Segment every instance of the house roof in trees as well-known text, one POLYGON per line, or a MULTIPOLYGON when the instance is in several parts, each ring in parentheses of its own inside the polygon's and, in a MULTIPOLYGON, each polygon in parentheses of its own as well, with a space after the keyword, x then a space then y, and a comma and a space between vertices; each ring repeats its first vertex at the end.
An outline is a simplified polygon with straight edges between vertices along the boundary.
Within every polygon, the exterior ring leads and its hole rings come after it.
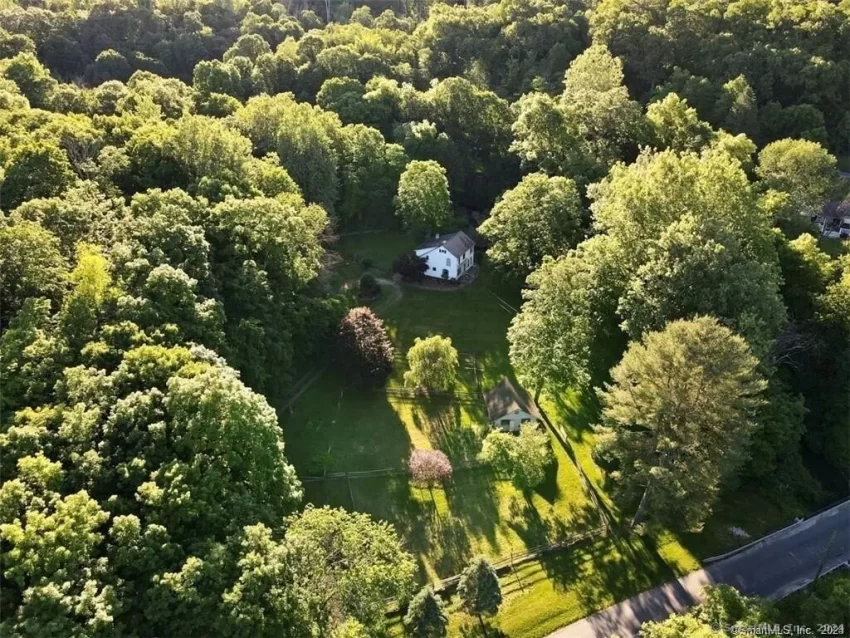
POLYGON ((415 250, 418 251, 442 247, 449 251, 451 254, 460 259, 467 250, 475 246, 475 242, 463 231, 456 231, 456 232, 442 235, 438 234, 433 238, 426 241, 419 245, 415 250))
POLYGON ((515 410, 519 409, 538 419, 542 418, 534 402, 525 390, 521 387, 514 386, 506 376, 499 384, 492 389, 484 393, 484 398, 488 413, 488 418, 491 422, 515 410))
POLYGON ((834 218, 844 217, 850 215, 850 193, 841 200, 835 200, 827 202, 823 207, 822 214, 825 217, 836 217, 834 218))

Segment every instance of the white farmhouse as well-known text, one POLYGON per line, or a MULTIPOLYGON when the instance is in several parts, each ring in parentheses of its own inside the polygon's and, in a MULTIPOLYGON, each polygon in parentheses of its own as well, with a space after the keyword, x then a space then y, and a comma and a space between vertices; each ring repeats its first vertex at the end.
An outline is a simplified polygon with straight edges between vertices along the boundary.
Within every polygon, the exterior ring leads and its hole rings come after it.
POLYGON ((458 231, 444 235, 437 234, 434 238, 423 243, 415 249, 416 255, 424 259, 427 264, 427 269, 424 274, 431 277, 442 279, 457 280, 474 265, 474 241, 462 231, 458 231))
POLYGON ((488 414, 488 420, 492 426, 508 432, 518 432, 522 424, 531 423, 537 423, 541 421, 541 416, 536 406, 524 389, 515 387, 508 378, 503 378, 501 382, 494 388, 484 393, 484 398, 488 414))

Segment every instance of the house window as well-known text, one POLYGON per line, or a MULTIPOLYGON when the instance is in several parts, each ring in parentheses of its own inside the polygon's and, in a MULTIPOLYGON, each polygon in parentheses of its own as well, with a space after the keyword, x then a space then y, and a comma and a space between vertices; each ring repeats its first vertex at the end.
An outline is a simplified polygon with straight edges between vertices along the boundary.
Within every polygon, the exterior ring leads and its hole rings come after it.
POLYGON ((450 266, 451 265, 451 261, 450 258, 447 258, 446 261, 446 266, 450 266))
POLYGON ((432 267, 431 269, 432 271, 436 271, 436 267, 432 267))
POLYGON ((509 419, 501 419, 500 422, 500 426, 505 427, 509 427, 511 424, 511 420, 509 419))
POLYGON ((522 420, 521 418, 521 423, 524 424, 531 422, 532 419, 528 418, 523 418, 522 420))

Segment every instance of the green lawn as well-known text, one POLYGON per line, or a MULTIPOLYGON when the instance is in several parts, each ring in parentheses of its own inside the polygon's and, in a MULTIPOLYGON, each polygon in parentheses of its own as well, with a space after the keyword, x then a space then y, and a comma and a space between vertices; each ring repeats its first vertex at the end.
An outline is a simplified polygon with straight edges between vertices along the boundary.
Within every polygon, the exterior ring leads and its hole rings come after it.
MULTIPOLYGON (((654 529, 652 533, 657 552, 676 574, 681 575, 699 568, 702 559, 721 554, 744 544, 749 540, 731 534, 730 528, 734 526, 743 529, 754 539, 786 525, 806 510, 793 503, 780 503, 754 490, 742 487, 719 501, 701 533, 678 533, 663 529, 654 529)), ((577 461, 603 501, 615 517, 627 523, 634 509, 621 512, 610 495, 611 486, 607 484, 604 472, 597 464, 592 455, 596 439, 593 424, 598 421, 599 403, 594 395, 569 391, 555 397, 544 395, 540 402, 555 426, 569 440, 577 461)))
MULTIPOLYGON (((331 367, 287 410, 280 410, 287 454, 301 477, 321 476, 327 473, 403 468, 413 448, 442 449, 456 465, 475 459, 487 430, 481 390, 493 386, 505 375, 511 376, 506 335, 516 297, 498 287, 500 283, 484 269, 477 280, 465 288, 447 291, 403 286, 401 298, 390 304, 379 298, 373 305, 385 322, 396 349, 396 367, 386 387, 376 391, 355 390, 331 367), (461 354, 457 396, 431 398, 410 395, 403 390, 404 355, 416 338, 436 334, 450 337, 461 354)), ((404 476, 330 479, 305 483, 307 501, 359 510, 394 523, 419 562, 421 579, 433 580, 457 574, 470 557, 480 553, 496 559, 599 525, 573 463, 553 438, 554 462, 544 484, 528 497, 485 468, 459 469, 444 489, 424 490, 411 486, 404 476)), ((389 269, 392 260, 411 245, 406 236, 391 232, 344 237, 337 247, 343 260, 336 268, 337 276, 354 282, 363 271, 362 260, 369 259, 374 269, 389 269)))
MULTIPOLYGON (((500 577, 504 603, 498 616, 488 622, 487 636, 505 636, 521 638, 542 638, 553 631, 639 592, 670 580, 674 575, 654 551, 638 539, 626 541, 611 536, 577 544, 564 551, 521 564, 500 577)), ((451 595, 447 601, 451 610, 450 635, 466 638, 484 637, 477 620, 460 611, 457 599, 451 595)), ((390 635, 404 636, 399 617, 390 620, 390 635)))
MULTIPOLYGON (((372 305, 385 322, 396 349, 396 367, 385 389, 365 392, 353 389, 331 366, 288 410, 279 410, 289 457, 301 476, 403 467, 413 448, 443 449, 456 465, 475 458, 487 427, 480 392, 507 376, 512 377, 506 333, 519 299, 518 291, 506 290, 484 264, 478 280, 464 288, 442 292, 403 285, 400 296, 389 290, 372 305), (433 334, 451 337, 462 358, 456 397, 413 397, 403 390, 404 355, 415 339, 433 334)), ((422 582, 457 574, 471 555, 481 553, 495 559, 599 525, 599 515, 583 488, 576 465, 581 467, 604 506, 615 521, 626 521, 631 510, 620 512, 610 494, 604 473, 592 457, 599 406, 593 394, 569 392, 542 397, 541 405, 562 437, 570 443, 567 451, 552 437, 556 461, 544 484, 528 498, 485 468, 459 469, 443 489, 416 489, 403 475, 309 481, 305 485, 307 501, 363 511, 393 523, 417 559, 422 582)), ((534 638, 655 585, 699 567, 699 559, 742 543, 727 532, 733 522, 755 535, 779 526, 784 520, 766 500, 743 494, 718 510, 701 535, 677 535, 666 530, 655 530, 646 539, 616 533, 525 564, 502 578, 506 599, 502 611, 492 622, 505 636, 534 638)), ((332 274, 340 285, 351 287, 363 272, 363 260, 368 260, 375 274, 388 277, 391 261, 414 244, 401 233, 375 233, 342 238, 337 247, 341 258, 332 274)), ((451 636, 478 636, 477 623, 460 613, 453 602, 451 636)), ((398 634, 401 626, 395 617, 389 633, 398 634)))

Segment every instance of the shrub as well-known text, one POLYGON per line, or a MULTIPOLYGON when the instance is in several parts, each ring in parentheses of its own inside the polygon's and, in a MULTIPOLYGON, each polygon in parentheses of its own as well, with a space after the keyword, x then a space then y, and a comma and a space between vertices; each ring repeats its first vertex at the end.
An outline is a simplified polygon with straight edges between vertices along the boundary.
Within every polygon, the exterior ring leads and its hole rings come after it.
POLYGON ((381 291, 380 287, 375 277, 370 273, 364 273, 360 279, 359 284, 359 288, 361 297, 367 299, 373 299, 379 296, 381 291))
POLYGON ((345 373, 352 379, 366 386, 379 386, 384 383, 392 370, 393 364, 394 350, 385 329, 383 322, 369 308, 360 307, 349 311, 339 324, 337 339, 336 358, 345 373))
POLYGON ((421 281, 427 269, 427 262, 422 258, 411 252, 402 255, 393 262, 392 268, 394 273, 398 273, 407 281, 421 281))

